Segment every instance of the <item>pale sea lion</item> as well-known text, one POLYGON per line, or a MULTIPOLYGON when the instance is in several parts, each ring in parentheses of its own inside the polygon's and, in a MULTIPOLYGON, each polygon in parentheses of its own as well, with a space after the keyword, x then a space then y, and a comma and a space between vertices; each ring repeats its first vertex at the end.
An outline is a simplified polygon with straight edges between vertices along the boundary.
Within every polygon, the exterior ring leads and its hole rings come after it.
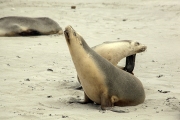
POLYGON ((113 41, 105 42, 92 48, 94 51, 106 59, 114 65, 117 66, 117 65, 119 62, 119 61, 128 56, 133 55, 137 53, 143 52, 145 51, 147 47, 144 45, 136 41, 128 40, 122 40, 118 41, 113 41))
POLYGON ((145 94, 143 86, 140 80, 133 75, 120 69, 116 67, 98 54, 88 46, 84 39, 70 26, 67 26, 64 32, 67 44, 74 64, 84 91, 85 97, 84 101, 81 103, 85 103, 94 102, 101 105, 101 109, 105 111, 108 107, 119 106, 132 106, 140 104, 144 102, 145 98, 145 94))
POLYGON ((47 17, 43 17, 35 18, 25 17, 12 16, 8 17, 0 18, 0 36, 27 36, 42 35, 59 34, 63 34, 62 28, 58 25, 58 23, 51 19, 47 17))

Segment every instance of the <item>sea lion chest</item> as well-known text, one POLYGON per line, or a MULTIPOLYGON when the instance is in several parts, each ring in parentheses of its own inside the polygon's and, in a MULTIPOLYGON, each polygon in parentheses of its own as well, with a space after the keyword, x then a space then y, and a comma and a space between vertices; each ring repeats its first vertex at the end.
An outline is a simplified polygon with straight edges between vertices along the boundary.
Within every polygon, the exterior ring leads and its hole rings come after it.
POLYGON ((100 104, 100 97, 102 93, 102 92, 107 91, 106 83, 105 80, 105 76, 103 72, 98 66, 96 63, 96 60, 92 58, 93 57, 89 54, 88 54, 79 60, 74 61, 75 66, 82 85, 84 91, 89 98, 95 102, 100 104))

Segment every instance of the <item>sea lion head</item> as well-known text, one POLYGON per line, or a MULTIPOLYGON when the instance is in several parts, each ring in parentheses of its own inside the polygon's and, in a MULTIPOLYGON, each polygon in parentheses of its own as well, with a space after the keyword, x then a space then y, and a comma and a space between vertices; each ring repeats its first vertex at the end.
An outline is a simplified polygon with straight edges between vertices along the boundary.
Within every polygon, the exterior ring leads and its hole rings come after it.
MULTIPOLYGON (((84 57, 83 56, 86 56, 90 49, 91 49, 87 44, 81 35, 76 32, 71 26, 67 26, 65 29, 64 33, 67 44, 69 48, 69 50, 71 54, 72 58, 80 59, 84 57), (77 55, 80 54, 81 56, 77 55)), ((76 61, 78 61, 77 59, 76 61)))
POLYGON ((131 48, 137 53, 144 52, 147 48, 148 47, 136 41, 131 41, 130 44, 131 44, 131 48))
POLYGON ((75 47, 76 46, 87 47, 87 45, 85 41, 84 40, 81 35, 79 35, 70 25, 66 27, 64 33, 66 40, 67 43, 69 47, 72 46, 70 47, 74 46, 75 47))

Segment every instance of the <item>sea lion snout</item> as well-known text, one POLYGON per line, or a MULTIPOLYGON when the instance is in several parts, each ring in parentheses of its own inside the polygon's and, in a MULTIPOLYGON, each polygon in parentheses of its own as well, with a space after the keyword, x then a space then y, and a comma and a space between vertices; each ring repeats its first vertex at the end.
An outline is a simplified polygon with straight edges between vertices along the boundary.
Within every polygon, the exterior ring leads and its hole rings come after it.
POLYGON ((143 45, 142 46, 142 47, 139 52, 144 52, 147 48, 147 46, 143 45))
POLYGON ((71 35, 72 31, 73 30, 71 26, 67 26, 65 29, 64 34, 67 42, 70 44, 71 35))
POLYGON ((70 40, 68 31, 66 30, 65 29, 64 33, 67 43, 71 44, 70 43, 70 40))
POLYGON ((141 48, 137 49, 137 53, 144 52, 147 48, 148 47, 142 44, 139 45, 139 47, 141 48))
POLYGON ((81 46, 82 44, 82 38, 70 25, 66 27, 64 33, 67 43, 70 45, 71 42, 72 44, 72 40, 75 42, 80 44, 81 46))
POLYGON ((72 28, 73 27, 69 25, 69 27, 68 25, 65 29, 66 32, 74 32, 76 31, 72 28))

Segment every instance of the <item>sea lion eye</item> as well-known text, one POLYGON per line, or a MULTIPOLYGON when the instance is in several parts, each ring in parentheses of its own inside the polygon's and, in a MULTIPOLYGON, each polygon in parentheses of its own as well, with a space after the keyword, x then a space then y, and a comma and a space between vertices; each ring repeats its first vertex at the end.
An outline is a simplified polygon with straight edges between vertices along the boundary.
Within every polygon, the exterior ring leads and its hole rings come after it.
POLYGON ((138 42, 135 43, 136 47, 137 46, 141 44, 138 42))
POLYGON ((73 35, 76 36, 76 34, 77 33, 73 32, 73 35))

